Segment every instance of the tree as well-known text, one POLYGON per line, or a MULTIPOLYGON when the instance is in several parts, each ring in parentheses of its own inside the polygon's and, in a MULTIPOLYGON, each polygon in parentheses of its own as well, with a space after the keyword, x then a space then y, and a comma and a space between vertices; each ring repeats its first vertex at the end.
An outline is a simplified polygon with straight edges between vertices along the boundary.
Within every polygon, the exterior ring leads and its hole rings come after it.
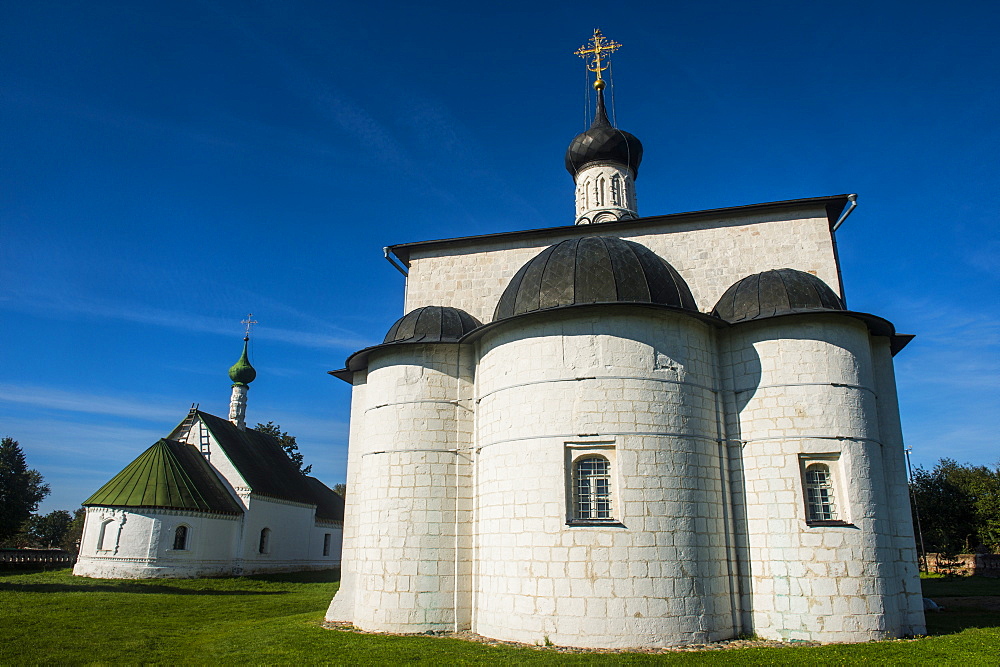
POLYGON ((1000 464, 995 468, 958 464, 954 459, 942 458, 930 472, 921 467, 914 469, 911 485, 915 507, 919 509, 922 529, 927 550, 948 555, 969 552, 981 546, 994 551, 1000 549, 1000 464))
POLYGON ((80 542, 82 538, 83 531, 86 515, 86 508, 81 507, 74 511, 72 522, 62 540, 60 545, 63 550, 73 553, 78 553, 80 542))
POLYGON ((42 476, 35 470, 27 468, 25 457, 18 442, 9 437, 5 437, 0 442, 0 541, 6 540, 18 533, 24 523, 35 510, 38 504, 50 491, 48 485, 44 484, 42 476))
POLYGON ((290 435, 286 432, 282 432, 280 425, 276 425, 272 420, 266 424, 258 423, 255 429, 259 432, 269 435, 277 439, 288 456, 302 474, 310 474, 313 465, 303 467, 303 455, 299 451, 295 437, 290 435))
POLYGON ((339 483, 334 486, 332 490, 336 493, 340 495, 341 497, 346 498, 346 483, 339 483))
POLYGON ((26 523, 25 530, 32 545, 41 548, 52 548, 60 545, 71 526, 73 518, 67 510, 56 510, 46 515, 32 515, 26 523))

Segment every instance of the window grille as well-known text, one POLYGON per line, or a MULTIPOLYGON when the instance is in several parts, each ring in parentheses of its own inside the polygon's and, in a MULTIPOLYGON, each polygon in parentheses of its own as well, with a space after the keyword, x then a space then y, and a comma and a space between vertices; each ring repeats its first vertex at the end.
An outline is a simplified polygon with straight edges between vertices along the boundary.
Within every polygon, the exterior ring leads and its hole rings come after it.
POLYGON ((807 521, 835 521, 837 518, 831 473, 828 466, 824 464, 812 464, 807 467, 805 475, 806 481, 805 487, 806 491, 807 521))
POLYGON ((176 528, 174 536, 173 547, 174 550, 186 550, 187 542, 188 530, 187 526, 181 525, 176 528))
POLYGON ((610 463, 607 458, 597 456, 583 458, 577 461, 575 467, 575 519, 612 519, 610 463))

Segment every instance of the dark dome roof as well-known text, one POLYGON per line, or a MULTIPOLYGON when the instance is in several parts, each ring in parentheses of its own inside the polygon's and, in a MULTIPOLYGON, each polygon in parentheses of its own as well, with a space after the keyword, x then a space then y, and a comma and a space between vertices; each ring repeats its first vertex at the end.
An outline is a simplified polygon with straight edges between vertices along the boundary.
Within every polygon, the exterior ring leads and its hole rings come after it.
POLYGON ((636 177, 642 157, 643 149, 640 141, 633 135, 613 127, 607 117, 602 90, 598 90, 597 110, 592 125, 588 130, 576 136, 571 142, 565 154, 565 167, 575 179, 577 173, 590 162, 612 162, 628 166, 636 177))
POLYGON ((413 310, 395 322, 386 334, 383 344, 403 342, 456 342, 463 336, 482 324, 471 315, 458 308, 438 306, 425 306, 413 310))
POLYGON ((723 295, 713 310, 712 314, 730 323, 760 319, 784 314, 814 311, 845 310, 843 303, 828 285, 816 276, 797 270, 784 268, 764 272, 745 277, 730 287, 723 295))
POLYGON ((584 237, 564 241, 547 248, 523 266, 509 282, 495 310, 494 321, 533 311, 580 304, 622 302, 651 303, 697 310, 689 288, 676 270, 645 246, 613 237, 584 237))

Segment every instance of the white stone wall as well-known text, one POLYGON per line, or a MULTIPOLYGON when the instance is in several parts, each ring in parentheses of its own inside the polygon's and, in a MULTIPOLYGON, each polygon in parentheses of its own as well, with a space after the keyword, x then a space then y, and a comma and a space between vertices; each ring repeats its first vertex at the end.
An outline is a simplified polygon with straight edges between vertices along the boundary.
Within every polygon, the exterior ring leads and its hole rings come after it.
POLYGON ((739 542, 744 556, 743 607, 751 612, 749 629, 767 638, 837 641, 862 641, 906 634, 911 628, 900 608, 901 573, 909 556, 896 546, 882 460, 886 445, 880 437, 877 398, 868 332, 863 324, 846 316, 810 315, 750 323, 731 328, 724 350, 723 368, 737 418, 730 421, 728 437, 742 441, 742 460, 734 471, 734 483, 745 506, 739 542), (833 475, 837 515, 846 525, 807 525, 802 471, 809 461, 827 462, 833 475))
POLYGON ((349 525, 345 547, 349 558, 350 582, 336 597, 353 595, 353 603, 333 603, 329 616, 332 620, 348 620, 365 629, 405 632, 463 629, 469 626, 471 567, 469 548, 469 469, 472 422, 472 379, 474 363, 469 346, 441 345, 402 345, 371 354, 363 391, 366 399, 356 415, 363 423, 358 438, 352 431, 348 495, 356 522, 349 525))
MULTIPOLYGON (((813 208, 783 209, 770 213, 727 213, 681 221, 653 222, 624 229, 615 224, 585 226, 586 234, 619 236, 645 245, 674 266, 689 285, 700 310, 709 312, 727 288, 748 275, 775 268, 793 268, 816 275, 839 294, 839 278, 828 219, 822 205, 813 208)), ((436 305, 457 307, 488 323, 502 292, 519 268, 548 246, 568 238, 566 232, 558 229, 550 234, 521 240, 497 239, 472 242, 467 246, 432 248, 414 248, 411 252, 404 311, 408 312, 421 306, 436 305)))
POLYGON ((907 478, 906 464, 893 364, 888 337, 872 337, 871 342, 874 377, 878 398, 879 427, 882 444, 884 483, 890 512, 885 530, 891 535, 890 558, 896 568, 895 578, 899 583, 897 605, 902 615, 901 627, 903 632, 910 635, 921 635, 926 633, 923 605, 923 596, 920 584, 907 478))
POLYGON ((357 573, 359 565, 359 557, 363 552, 358 550, 358 537, 361 525, 362 505, 355 490, 360 490, 362 481, 361 472, 361 458, 364 451, 364 441, 365 413, 367 409, 367 368, 354 373, 353 378, 349 437, 345 504, 340 585, 328 609, 326 616, 326 621, 353 623, 355 603, 358 591, 357 584, 357 573))
POLYGON ((480 344, 481 360, 477 380, 477 415, 475 589, 473 629, 487 636, 519 641, 607 647, 657 646, 719 639, 735 635, 722 483, 724 464, 719 455, 714 386, 713 333, 707 325, 681 314, 648 312, 629 315, 618 309, 567 312, 518 322, 486 334, 480 344), (612 461, 614 517, 620 525, 566 525, 572 509, 568 466, 573 447, 602 448, 612 461))
POLYGON ((79 558, 74 568, 75 575, 102 578, 181 578, 232 574, 232 556, 239 532, 240 518, 197 513, 189 514, 165 510, 121 509, 88 507, 79 558), (187 550, 173 550, 174 531, 180 524, 188 527, 187 550), (110 521, 104 533, 110 533, 103 546, 99 543, 102 525, 110 521))
POLYGON ((238 574, 329 569, 339 565, 339 552, 332 551, 330 556, 322 557, 322 535, 328 532, 336 537, 338 531, 332 526, 316 526, 314 507, 266 497, 253 494, 249 499, 249 510, 246 514, 240 553, 236 554, 238 574), (266 528, 270 530, 266 553, 260 553, 260 541, 261 531, 266 528))

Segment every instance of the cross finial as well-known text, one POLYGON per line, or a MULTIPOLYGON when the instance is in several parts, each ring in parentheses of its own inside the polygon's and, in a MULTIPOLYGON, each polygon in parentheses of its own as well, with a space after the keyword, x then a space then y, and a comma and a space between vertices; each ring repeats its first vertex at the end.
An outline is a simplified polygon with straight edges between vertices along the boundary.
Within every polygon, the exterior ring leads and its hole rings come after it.
POLYGON ((595 88, 601 90, 605 87, 605 83, 600 73, 608 68, 607 62, 610 58, 610 54, 620 48, 621 44, 605 38, 598 27, 591 38, 589 44, 582 45, 574 54, 585 59, 588 70, 596 74, 595 88))
POLYGON ((252 313, 247 315, 247 319, 241 321, 241 325, 242 324, 246 325, 245 336, 248 340, 251 330, 252 326, 258 323, 257 321, 252 319, 252 313))

